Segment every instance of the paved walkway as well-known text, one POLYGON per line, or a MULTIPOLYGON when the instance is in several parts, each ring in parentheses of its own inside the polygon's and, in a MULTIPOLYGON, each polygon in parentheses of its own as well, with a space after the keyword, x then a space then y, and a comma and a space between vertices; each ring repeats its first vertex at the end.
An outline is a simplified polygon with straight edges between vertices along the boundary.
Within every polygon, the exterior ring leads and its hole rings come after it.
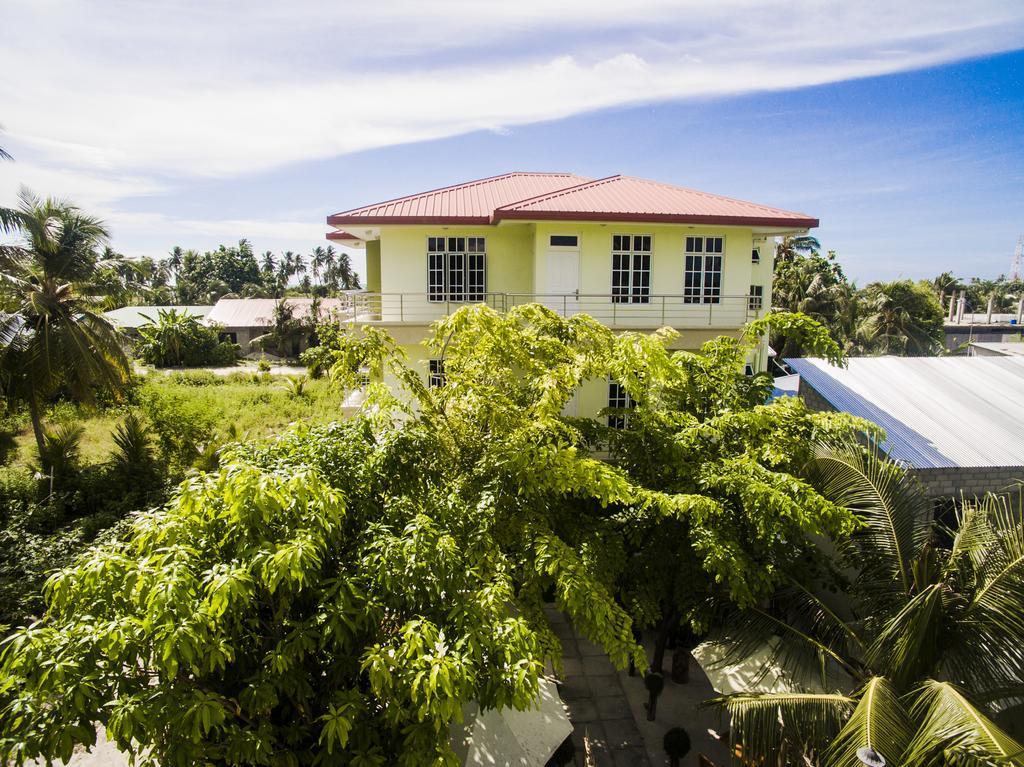
MULTIPOLYGON (((559 687, 574 726, 575 764, 579 767, 658 767, 669 764, 662 745, 664 735, 671 727, 682 726, 691 734, 692 750, 681 762, 682 767, 697 767, 701 753, 707 756, 717 765, 728 764, 725 745, 709 736, 708 729, 722 730, 722 721, 718 713, 701 705, 704 701, 718 696, 697 663, 691 662, 689 684, 674 684, 670 677, 671 652, 666 659, 665 688, 658 701, 655 722, 646 720, 647 691, 639 674, 630 678, 627 671, 617 671, 600 647, 577 635, 565 615, 547 606, 546 612, 554 630, 563 643, 564 681, 559 687)), ((647 643, 648 658, 654 649, 647 643)))
POLYGON ((651 767, 641 734, 617 672, 600 647, 577 635, 563 613, 549 608, 547 612, 553 628, 563 643, 564 682, 559 685, 560 693, 568 708, 570 718, 574 726, 575 764, 581 767, 651 767))

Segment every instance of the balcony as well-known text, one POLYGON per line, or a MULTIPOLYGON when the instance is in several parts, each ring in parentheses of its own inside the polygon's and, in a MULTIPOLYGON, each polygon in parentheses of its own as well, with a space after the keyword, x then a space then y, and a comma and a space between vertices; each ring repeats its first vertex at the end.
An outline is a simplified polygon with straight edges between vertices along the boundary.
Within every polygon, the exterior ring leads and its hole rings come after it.
POLYGON ((682 295, 659 294, 647 296, 644 303, 625 303, 631 297, 606 294, 574 294, 486 293, 477 301, 431 300, 427 293, 349 293, 350 302, 335 312, 337 319, 360 324, 383 324, 426 325, 457 310, 461 306, 483 303, 500 312, 505 312, 515 306, 536 302, 546 306, 562 316, 587 314, 610 327, 623 328, 653 328, 667 326, 678 328, 736 328, 763 315, 764 308, 751 308, 753 304, 761 303, 761 297, 744 295, 722 295, 715 302, 687 303, 682 295))

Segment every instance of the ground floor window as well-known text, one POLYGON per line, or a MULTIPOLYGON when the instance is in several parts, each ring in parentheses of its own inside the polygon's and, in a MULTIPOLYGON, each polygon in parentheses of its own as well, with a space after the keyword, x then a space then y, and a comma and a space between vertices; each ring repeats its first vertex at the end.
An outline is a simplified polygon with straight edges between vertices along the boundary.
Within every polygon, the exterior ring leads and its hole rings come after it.
POLYGON ((686 236, 685 266, 683 292, 684 303, 720 303, 721 294, 722 265, 724 246, 724 237, 686 236))
POLYGON ((612 260, 612 303, 650 303, 650 293, 652 235, 613 235, 612 260))
POLYGON ((484 301, 486 289, 486 245, 484 237, 449 237, 435 236, 428 238, 427 248, 428 296, 430 301, 484 301))
POLYGON ((428 388, 435 388, 443 387, 446 383, 446 379, 443 359, 430 359, 428 365, 428 388))
POLYGON ((763 308, 763 286, 756 285, 752 285, 749 290, 748 299, 748 308, 751 310, 759 310, 763 308))
POLYGON ((237 344, 237 332, 222 332, 218 334, 218 340, 222 342, 226 341, 232 344, 237 344))
MULTIPOLYGON (((635 402, 623 386, 618 382, 613 380, 609 380, 608 397, 608 408, 623 411, 631 409, 635 406, 635 402)), ((609 427, 618 429, 622 429, 626 427, 628 420, 628 414, 622 411, 621 413, 609 414, 607 418, 609 427)))

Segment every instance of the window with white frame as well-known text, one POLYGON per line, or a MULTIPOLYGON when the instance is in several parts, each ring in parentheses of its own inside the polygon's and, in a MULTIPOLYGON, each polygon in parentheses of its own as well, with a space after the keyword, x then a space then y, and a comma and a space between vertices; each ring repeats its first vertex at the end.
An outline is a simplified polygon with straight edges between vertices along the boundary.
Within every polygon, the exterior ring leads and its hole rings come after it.
POLYGON ((719 236, 687 236, 685 243, 685 266, 683 292, 683 303, 706 303, 715 304, 720 303, 721 296, 722 264, 724 248, 724 238, 719 236))
POLYGON ((756 247, 752 249, 751 260, 753 264, 760 264, 760 248, 756 247))
POLYGON ((751 285, 749 289, 748 300, 748 309, 756 311, 763 308, 763 286, 757 285, 751 285))
POLYGON ((432 236, 427 238, 428 278, 428 297, 430 301, 484 301, 486 289, 486 246, 484 237, 444 236, 432 236))
POLYGON ((443 387, 446 383, 446 379, 443 359, 430 359, 428 362, 428 388, 435 388, 443 387))
POLYGON ((650 303, 650 293, 652 235, 613 235, 612 260, 612 303, 650 303))
POLYGON ((618 413, 607 415, 608 426, 612 428, 621 429, 626 427, 628 419, 628 414, 624 412, 635 407, 635 403, 630 395, 620 383, 612 379, 609 379, 608 398, 608 408, 623 411, 618 413))

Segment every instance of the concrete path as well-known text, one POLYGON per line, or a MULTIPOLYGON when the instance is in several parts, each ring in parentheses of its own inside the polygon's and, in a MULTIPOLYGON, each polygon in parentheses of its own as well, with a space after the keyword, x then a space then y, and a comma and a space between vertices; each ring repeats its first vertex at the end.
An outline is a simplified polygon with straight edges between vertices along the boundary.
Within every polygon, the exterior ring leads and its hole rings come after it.
POLYGON ((568 708, 570 719, 574 726, 575 764, 581 767, 651 767, 644 745, 643 739, 618 674, 600 647, 577 635, 563 613, 548 607, 546 612, 554 630, 563 642, 564 682, 559 685, 560 693, 568 708))
MULTIPOLYGON (((601 648, 577 634, 564 614, 547 606, 546 615, 563 644, 564 680, 559 686, 574 726, 575 764, 581 767, 660 767, 669 763, 662 746, 665 733, 672 727, 681 726, 690 734, 692 750, 681 762, 682 767, 698 767, 700 754, 706 755, 716 765, 728 765, 726 745, 708 734, 709 729, 720 731, 725 728, 717 711, 702 707, 702 702, 718 696, 697 663, 691 662, 689 684, 674 684, 670 678, 670 657, 666 658, 665 688, 657 703, 655 721, 648 723, 646 706, 648 695, 642 678, 614 668, 601 648)), ((647 645, 648 657, 652 657, 654 647, 647 645)))

